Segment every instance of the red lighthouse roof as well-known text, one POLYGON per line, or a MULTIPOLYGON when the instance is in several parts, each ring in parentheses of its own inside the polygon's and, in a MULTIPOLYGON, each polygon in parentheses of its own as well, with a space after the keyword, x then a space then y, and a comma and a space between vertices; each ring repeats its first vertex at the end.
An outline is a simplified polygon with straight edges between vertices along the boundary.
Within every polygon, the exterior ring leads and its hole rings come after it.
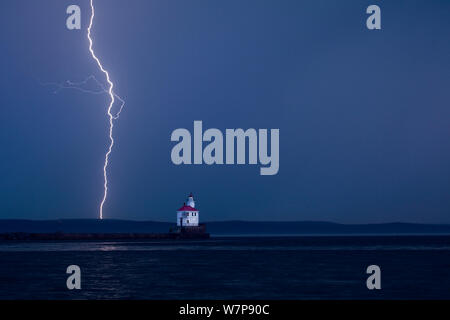
POLYGON ((182 207, 177 210, 178 211, 199 211, 194 208, 190 206, 188 206, 184 203, 182 207))

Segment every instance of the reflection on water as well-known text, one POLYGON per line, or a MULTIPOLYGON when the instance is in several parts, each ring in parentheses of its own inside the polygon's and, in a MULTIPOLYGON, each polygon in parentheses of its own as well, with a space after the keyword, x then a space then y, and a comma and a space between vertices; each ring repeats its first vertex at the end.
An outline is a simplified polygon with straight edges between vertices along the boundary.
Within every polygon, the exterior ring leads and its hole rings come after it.
POLYGON ((0 299, 381 299, 450 299, 450 279, 448 271, 450 264, 450 236, 354 237, 301 237, 215 238, 199 241, 129 241, 65 242, 12 242, 0 244, 0 299), (382 291, 368 291, 365 284, 367 278, 366 267, 372 264, 380 265, 382 272, 382 291), (82 273, 82 290, 69 291, 66 287, 66 267, 73 264, 79 265, 82 273))
POLYGON ((387 237, 377 236, 355 237, 341 237, 337 236, 329 237, 318 237, 311 237, 234 237, 228 237, 197 241, 189 240, 184 241, 174 240, 155 241, 151 240, 129 241, 73 241, 13 242, 0 242, 0 252, 67 251, 157 251, 190 250, 196 251, 207 250, 231 250, 235 251, 260 250, 266 251, 281 250, 354 250, 373 250, 377 251, 386 250, 450 250, 450 236, 393 236, 387 237))

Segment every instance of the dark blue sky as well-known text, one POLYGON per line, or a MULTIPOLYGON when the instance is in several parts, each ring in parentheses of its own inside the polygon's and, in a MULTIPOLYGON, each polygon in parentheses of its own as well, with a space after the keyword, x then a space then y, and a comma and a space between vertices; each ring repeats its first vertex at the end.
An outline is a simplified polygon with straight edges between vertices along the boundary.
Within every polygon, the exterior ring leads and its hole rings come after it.
MULTIPOLYGON (((93 31, 95 49, 127 104, 115 128, 116 144, 110 162, 110 191, 104 213, 107 218, 175 221, 175 212, 191 190, 195 195, 202 220, 325 220, 350 223, 396 221, 450 223, 450 1, 274 1, 247 0, 215 1, 199 0, 143 1, 95 0, 96 16, 93 31), (170 133, 177 128, 192 128, 194 120, 202 120, 204 128, 280 128, 280 171, 276 176, 259 176, 259 166, 174 166, 170 160, 170 133), (377 3, 382 9, 382 31, 368 31, 365 26, 365 7, 377 3)), ((40 85, 40 81, 79 81, 92 74, 103 79, 89 53, 86 30, 89 14, 88 1, 33 1, 3 0, 0 5, 2 49, 0 53, 1 110, 0 125, 0 218, 96 218, 102 194, 102 165, 107 143, 106 95, 92 95, 69 90, 53 94, 51 88, 40 85), (79 4, 82 10, 82 31, 68 31, 65 26, 65 8, 71 4, 79 4)))

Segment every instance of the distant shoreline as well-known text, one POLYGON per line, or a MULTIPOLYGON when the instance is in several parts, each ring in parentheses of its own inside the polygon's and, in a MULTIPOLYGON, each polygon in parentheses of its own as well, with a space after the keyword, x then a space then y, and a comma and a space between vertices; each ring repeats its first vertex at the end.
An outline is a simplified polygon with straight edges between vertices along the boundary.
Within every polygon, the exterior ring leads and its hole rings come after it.
POLYGON ((408 237, 415 236, 419 237, 424 236, 424 237, 435 236, 450 236, 450 232, 448 233, 372 233, 374 234, 367 233, 363 233, 359 234, 355 233, 346 234, 342 233, 334 234, 313 234, 265 234, 210 234, 211 238, 221 238, 244 237, 256 237, 254 238, 262 237, 260 238, 267 237, 404 237, 402 236, 408 237))

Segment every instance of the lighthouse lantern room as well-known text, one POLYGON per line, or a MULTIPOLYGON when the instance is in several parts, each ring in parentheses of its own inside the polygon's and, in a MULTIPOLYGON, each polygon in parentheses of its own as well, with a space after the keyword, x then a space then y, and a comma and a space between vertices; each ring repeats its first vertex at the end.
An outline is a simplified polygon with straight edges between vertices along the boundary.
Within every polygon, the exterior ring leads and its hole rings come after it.
POLYGON ((182 207, 177 210, 177 226, 182 227, 200 226, 199 225, 199 211, 195 209, 195 204, 192 193, 191 193, 188 198, 186 203, 184 203, 182 207))

